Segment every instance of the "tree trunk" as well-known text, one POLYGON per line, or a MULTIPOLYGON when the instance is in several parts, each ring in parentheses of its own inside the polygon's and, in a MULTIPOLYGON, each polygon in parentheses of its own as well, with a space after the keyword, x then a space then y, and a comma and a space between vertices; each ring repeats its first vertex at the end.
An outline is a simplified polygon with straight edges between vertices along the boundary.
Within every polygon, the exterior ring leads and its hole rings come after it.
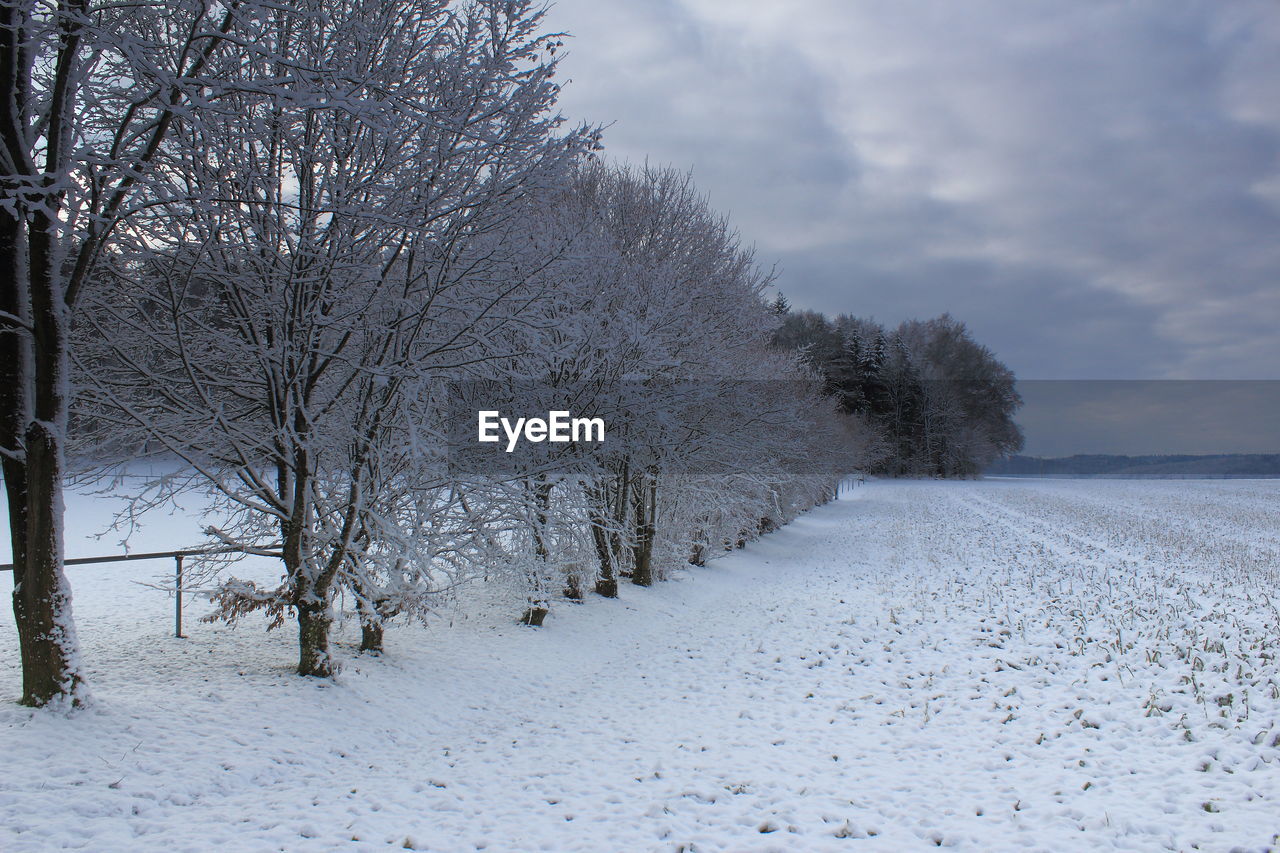
MULTIPOLYGON (((386 618, 394 614, 388 612, 385 599, 379 597, 378 591, 366 582, 362 572, 360 559, 354 554, 349 554, 348 559, 352 567, 350 581, 360 622, 362 635, 360 651, 375 654, 382 654, 385 623, 386 618)), ((369 538, 367 530, 362 530, 359 540, 366 546, 369 538)))
POLYGON ((0 234, 11 260, 27 262, 7 272, 14 280, 6 284, 4 304, 17 303, 18 315, 30 317, 31 345, 9 369, 15 371, 18 387, 8 391, 18 410, 6 412, 6 444, 22 429, 25 448, 20 460, 5 469, 20 468, 9 494, 25 492, 25 502, 10 505, 10 531, 22 524, 23 532, 14 545, 14 611, 19 633, 23 673, 23 705, 42 706, 62 696, 77 702, 76 694, 81 681, 69 586, 63 570, 63 443, 67 418, 66 394, 68 317, 59 270, 60 258, 52 235, 59 226, 43 211, 36 213, 28 227, 28 251, 25 260, 16 252, 21 228, 8 216, 0 234), (29 314, 23 309, 18 278, 25 275, 29 296, 29 314))
POLYGON ((564 595, 569 601, 580 602, 584 599, 584 595, 581 580, 579 575, 575 569, 571 569, 566 575, 566 583, 564 591, 564 595))
POLYGON ((617 490, 612 508, 614 512, 613 528, 609 536, 610 553, 614 556, 617 575, 630 577, 631 573, 623 558, 631 550, 624 547, 623 534, 628 518, 628 512, 631 503, 630 492, 632 485, 630 471, 630 458, 624 458, 620 474, 617 478, 617 490))
MULTIPOLYGON (((6 494, 13 569, 12 606, 18 631, 23 677, 22 704, 39 706, 60 693, 60 682, 58 654, 47 646, 54 622, 52 613, 58 604, 48 598, 58 587, 28 568, 29 515, 27 430, 33 419, 33 354, 30 335, 5 329, 0 335, 0 446, 5 452, 2 463, 6 494)), ((26 281, 26 259, 21 244, 24 229, 19 221, 0 208, 0 264, 5 272, 0 277, 0 311, 29 323, 30 314, 26 281)), ((7 34, 0 30, 0 41, 7 34)))
POLYGON ((305 531, 310 512, 306 491, 308 483, 308 458, 304 451, 297 451, 294 472, 281 474, 281 484, 292 490, 294 503, 290 518, 281 523, 282 541, 282 559, 291 590, 291 602, 296 611, 299 634, 299 662, 296 670, 299 675, 326 678, 332 677, 334 669, 329 650, 329 632, 333 619, 329 598, 331 584, 320 582, 311 574, 315 567, 308 561, 305 531))
POLYGON ((546 539, 546 527, 548 520, 551 493, 554 485, 546 481, 545 475, 539 475, 535 482, 526 482, 526 491, 532 495, 534 503, 533 535, 538 568, 528 574, 528 581, 531 591, 528 597, 528 606, 519 623, 536 627, 541 626, 549 611, 546 588, 548 580, 546 576, 550 551, 546 539))
POLYGON ((700 567, 705 566, 706 558, 706 548, 705 544, 702 540, 705 534, 701 531, 698 531, 694 542, 689 560, 690 564, 700 567))
POLYGON ((616 577, 611 577, 607 578, 601 577, 597 582, 595 586, 595 593, 603 597, 614 598, 618 598, 619 592, 618 581, 616 577))
POLYGON ((633 548, 634 563, 632 581, 635 585, 648 586, 653 585, 652 555, 655 532, 656 492, 656 478, 651 474, 645 474, 633 490, 634 504, 635 544, 633 548))
POLYGON ((67 413, 69 309, 62 247, 65 242, 64 191, 58 182, 67 176, 67 153, 72 143, 68 127, 75 108, 75 85, 71 80, 80 46, 80 19, 87 14, 87 3, 60 4, 59 40, 49 100, 42 105, 33 102, 29 68, 31 42, 23 43, 34 13, 30 4, 4 3, 0 9, 0 122, 9 172, 0 191, 0 309, 7 313, 0 335, 6 341, 0 351, 0 409, 0 442, 13 457, 5 463, 14 569, 13 603, 23 670, 23 703, 37 707, 68 696, 76 703, 80 677, 69 586, 63 571, 63 526, 62 469, 67 413), (45 118, 43 167, 36 167, 29 157, 26 130, 32 117, 45 118), (40 189, 38 196, 15 191, 27 180, 40 189))
POLYGON ((40 422, 34 422, 27 432, 27 512, 26 551, 21 580, 15 571, 14 608, 19 631, 23 668, 23 704, 41 706, 61 696, 74 697, 81 680, 76 663, 76 638, 71 611, 71 598, 62 563, 62 502, 60 450, 53 432, 40 422))
POLYGON ((380 655, 383 651, 384 626, 380 620, 362 620, 361 627, 362 635, 360 651, 380 655))
POLYGON ((362 636, 361 640, 360 651, 375 654, 381 654, 383 650, 384 626, 383 609, 378 601, 371 601, 368 596, 368 592, 357 579, 354 584, 362 636))
POLYGON ((545 619, 549 612, 546 607, 538 606, 534 605, 529 607, 520 619, 520 623, 534 627, 538 627, 542 626, 545 619))
POLYGON ((618 585, 614 565, 614 557, 611 551, 606 520, 608 509, 605 497, 607 490, 598 486, 593 486, 588 495, 590 511, 591 532, 599 566, 599 575, 595 585, 595 592, 603 597, 618 598, 618 585))
POLYGON ((533 531, 536 554, 539 560, 545 563, 549 559, 550 549, 546 539, 546 532, 553 488, 553 484, 547 481, 545 475, 539 475, 536 481, 530 488, 533 496, 535 509, 533 531))
POLYGON ((329 632, 332 622, 332 615, 326 601, 322 602, 305 602, 297 605, 297 611, 299 630, 299 662, 297 670, 299 675, 326 678, 332 677, 334 673, 333 663, 329 651, 329 632))

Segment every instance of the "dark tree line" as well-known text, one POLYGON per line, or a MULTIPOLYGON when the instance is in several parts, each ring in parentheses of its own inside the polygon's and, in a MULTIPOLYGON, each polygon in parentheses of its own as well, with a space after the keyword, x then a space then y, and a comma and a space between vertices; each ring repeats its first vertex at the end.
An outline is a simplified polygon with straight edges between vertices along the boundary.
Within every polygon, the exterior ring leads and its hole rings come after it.
POLYGON ((880 450, 874 472, 894 476, 972 477, 979 474, 994 461, 1020 451, 1024 436, 1012 417, 1022 402, 1012 372, 971 336, 963 323, 946 314, 926 321, 909 320, 890 330, 875 321, 842 314, 832 320, 814 311, 791 311, 781 296, 774 306, 783 319, 772 340, 778 348, 797 351, 820 375, 825 393, 837 400, 842 410, 865 420, 880 437, 880 450))

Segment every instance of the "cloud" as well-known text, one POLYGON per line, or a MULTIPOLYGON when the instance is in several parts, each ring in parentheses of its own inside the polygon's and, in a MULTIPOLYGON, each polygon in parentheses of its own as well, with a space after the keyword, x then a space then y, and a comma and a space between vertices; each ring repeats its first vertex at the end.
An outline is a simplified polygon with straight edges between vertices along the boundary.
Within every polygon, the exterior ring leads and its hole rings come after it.
MULTIPOLYGON (((680 4, 666 0, 636 3, 560 0, 552 12, 551 24, 573 32, 564 68, 569 79, 561 106, 573 118, 613 124, 605 134, 606 151, 615 158, 692 169, 698 183, 717 209, 730 213, 747 238, 773 249, 807 240, 813 222, 837 214, 831 187, 852 183, 857 167, 837 129, 828 123, 824 105, 830 100, 829 82, 813 70, 804 56, 779 43, 746 43, 700 21, 680 4)), ((840 231, 832 229, 830 239, 839 240, 840 231)))
POLYGON ((692 166, 699 184, 758 247, 762 260, 782 259, 780 286, 796 304, 877 316, 886 322, 946 310, 963 319, 1022 376, 1274 377, 1280 357, 1280 104, 1273 81, 1280 79, 1280 9, 1271 3, 1210 0, 1052 0, 796 0, 682 0, 560 0, 551 22, 575 33, 564 107, 576 116, 616 121, 605 141, 619 156, 692 166))

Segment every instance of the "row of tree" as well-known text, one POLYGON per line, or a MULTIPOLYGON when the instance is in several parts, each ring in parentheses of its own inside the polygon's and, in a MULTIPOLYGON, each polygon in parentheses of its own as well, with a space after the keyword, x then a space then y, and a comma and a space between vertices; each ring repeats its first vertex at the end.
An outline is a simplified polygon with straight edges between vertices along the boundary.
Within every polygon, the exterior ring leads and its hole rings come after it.
POLYGON ((329 635, 339 597, 354 602, 368 649, 379 650, 388 619, 427 616, 465 582, 496 577, 521 583, 529 598, 524 620, 538 625, 557 596, 617 595, 620 578, 644 585, 783 522, 830 495, 839 473, 864 464, 872 434, 828 397, 812 369, 770 343, 779 319, 763 299, 770 277, 679 172, 609 166, 598 159, 598 130, 565 127, 555 110, 557 37, 543 30, 543 13, 528 0, 309 0, 287 4, 238 0, 116 4, 0 1, 0 262, 15 271, 0 304, 0 426, 26 704, 76 698, 81 680, 69 590, 62 568, 62 481, 69 467, 102 473, 152 455, 159 473, 133 497, 139 511, 192 487, 212 494, 211 542, 243 552, 280 554, 280 582, 264 585, 219 573, 216 616, 232 620, 257 610, 298 624, 300 674, 331 675, 329 635), (474 402, 481 399, 606 417, 610 435, 599 450, 475 458, 474 402))
POLYGON ((774 311, 784 319, 774 336, 775 345, 796 352, 821 375, 825 393, 836 400, 843 411, 860 417, 876 434, 873 470, 893 476, 969 477, 978 475, 994 461, 1020 451, 1024 436, 1012 417, 1021 404, 1013 373, 972 337, 963 323, 945 314, 927 321, 908 320, 891 331, 871 320, 841 314, 833 320, 811 311, 790 312, 784 297, 774 301, 774 311))

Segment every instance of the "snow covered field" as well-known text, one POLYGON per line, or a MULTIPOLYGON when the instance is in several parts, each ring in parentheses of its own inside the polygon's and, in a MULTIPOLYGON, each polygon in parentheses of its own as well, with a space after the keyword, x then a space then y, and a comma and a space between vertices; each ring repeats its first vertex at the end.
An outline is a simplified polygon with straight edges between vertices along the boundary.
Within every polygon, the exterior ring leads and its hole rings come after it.
MULTIPOLYGON (((979 849, 1264 849, 1280 844, 1280 586, 1280 481, 1139 482, 993 480, 979 483, 872 482, 737 553, 649 590, 625 588, 623 600, 559 606, 542 630, 513 624, 521 605, 514 591, 486 590, 431 627, 394 626, 384 660, 355 656, 356 625, 342 631, 344 668, 334 685, 293 677, 294 635, 249 622, 233 630, 189 620, 189 640, 173 639, 166 594, 131 582, 168 574, 171 562, 70 568, 94 705, 69 717, 21 709, 12 614, 0 610, 0 850, 175 850, 897 850, 951 846, 979 849)), ((188 544, 179 517, 145 530, 134 549, 188 544)), ((70 504, 69 522, 83 532, 100 527, 102 505, 83 497, 70 504)), ((109 553, 114 545, 76 539, 69 554, 109 553)))

